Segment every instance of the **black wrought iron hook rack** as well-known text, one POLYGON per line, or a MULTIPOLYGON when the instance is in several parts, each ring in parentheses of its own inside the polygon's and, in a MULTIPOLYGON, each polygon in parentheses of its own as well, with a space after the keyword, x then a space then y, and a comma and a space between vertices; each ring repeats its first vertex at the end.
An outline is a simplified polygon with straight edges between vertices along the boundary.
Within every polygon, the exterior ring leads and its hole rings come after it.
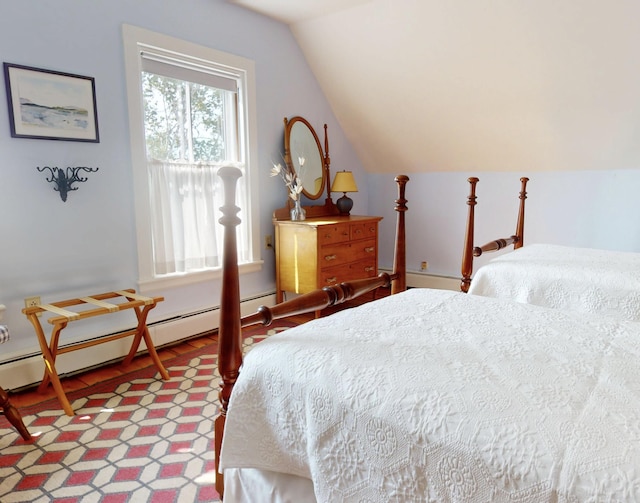
POLYGON ((59 192, 63 202, 66 202, 68 193, 72 191, 78 190, 79 187, 74 187, 73 184, 80 182, 84 182, 89 179, 85 176, 80 176, 78 172, 83 171, 89 173, 98 171, 98 167, 93 168, 87 167, 67 167, 66 170, 56 167, 36 167, 39 172, 48 171, 50 175, 47 175, 46 181, 54 184, 54 190, 59 192))

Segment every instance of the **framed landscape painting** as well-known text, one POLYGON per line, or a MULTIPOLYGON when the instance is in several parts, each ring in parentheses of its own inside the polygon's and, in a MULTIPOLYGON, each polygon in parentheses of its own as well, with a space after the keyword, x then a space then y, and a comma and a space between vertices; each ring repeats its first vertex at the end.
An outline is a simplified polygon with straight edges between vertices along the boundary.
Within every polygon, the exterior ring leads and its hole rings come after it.
POLYGON ((92 77, 88 77, 19 65, 4 63, 4 69, 11 133, 11 137, 94 142, 99 142, 99 138, 95 92, 95 82, 92 77))

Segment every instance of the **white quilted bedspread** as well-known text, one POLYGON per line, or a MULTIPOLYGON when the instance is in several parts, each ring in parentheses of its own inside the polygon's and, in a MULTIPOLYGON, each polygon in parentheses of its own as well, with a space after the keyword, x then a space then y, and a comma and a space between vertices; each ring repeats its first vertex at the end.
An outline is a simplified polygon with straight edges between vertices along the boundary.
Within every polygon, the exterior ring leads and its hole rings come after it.
POLYGON ((247 356, 228 411, 221 467, 254 467, 311 478, 319 502, 548 502, 640 502, 640 324, 446 291, 415 289, 302 325, 260 342, 247 356))
POLYGON ((640 321, 640 253, 622 252, 541 244, 526 246, 495 258, 476 272, 470 285, 469 294, 512 299, 522 302, 555 308, 597 313, 621 317, 629 320, 640 321))

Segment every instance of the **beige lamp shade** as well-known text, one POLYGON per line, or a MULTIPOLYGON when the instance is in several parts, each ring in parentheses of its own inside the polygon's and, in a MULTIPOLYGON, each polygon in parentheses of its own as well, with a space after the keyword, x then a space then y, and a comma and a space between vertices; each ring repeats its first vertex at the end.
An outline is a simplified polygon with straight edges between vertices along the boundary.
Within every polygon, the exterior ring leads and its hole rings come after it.
POLYGON ((334 180, 331 187, 331 192, 358 192, 357 184, 356 183, 352 171, 342 171, 336 173, 334 180))
POLYGON ((334 180, 331 187, 331 192, 342 192, 345 194, 336 201, 336 205, 341 215, 349 215, 352 207, 353 207, 353 201, 347 196, 347 192, 357 192, 358 190, 352 171, 342 171, 336 173, 334 180))

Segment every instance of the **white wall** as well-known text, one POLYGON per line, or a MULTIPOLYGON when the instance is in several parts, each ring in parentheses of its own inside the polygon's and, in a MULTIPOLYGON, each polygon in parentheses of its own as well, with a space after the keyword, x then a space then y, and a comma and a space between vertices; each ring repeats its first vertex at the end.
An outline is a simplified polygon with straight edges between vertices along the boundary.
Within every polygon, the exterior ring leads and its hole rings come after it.
MULTIPOLYGON (((6 100, 0 98, 0 240, 0 302, 8 307, 3 322, 10 326, 11 342, 1 345, 0 361, 8 361, 37 351, 36 336, 22 311, 24 297, 38 295, 46 302, 129 287, 137 288, 136 236, 121 28, 123 22, 255 60, 257 85, 261 234, 273 234, 271 215, 274 209, 283 205, 287 195, 280 181, 269 177, 270 161, 279 158, 283 150, 283 118, 301 114, 322 132, 322 125, 328 122, 332 157, 335 166, 347 166, 357 172, 363 169, 340 128, 287 26, 220 0, 191 0, 159 2, 155 0, 102 0, 89 2, 73 0, 4 0, 0 9, 0 44, 3 61, 12 63, 95 77, 101 143, 91 143, 11 138, 6 100), (63 202, 36 166, 80 166, 100 167, 63 202)), ((150 313, 150 322, 211 307, 219 304, 220 282, 209 282, 151 293, 165 296, 166 300, 150 313)), ((263 249, 264 269, 241 279, 241 290, 245 298, 274 291, 274 253, 263 249)), ((63 339, 105 334, 131 321, 108 316, 71 324, 63 333, 63 339)), ((366 183, 358 197, 366 201, 366 183)))

